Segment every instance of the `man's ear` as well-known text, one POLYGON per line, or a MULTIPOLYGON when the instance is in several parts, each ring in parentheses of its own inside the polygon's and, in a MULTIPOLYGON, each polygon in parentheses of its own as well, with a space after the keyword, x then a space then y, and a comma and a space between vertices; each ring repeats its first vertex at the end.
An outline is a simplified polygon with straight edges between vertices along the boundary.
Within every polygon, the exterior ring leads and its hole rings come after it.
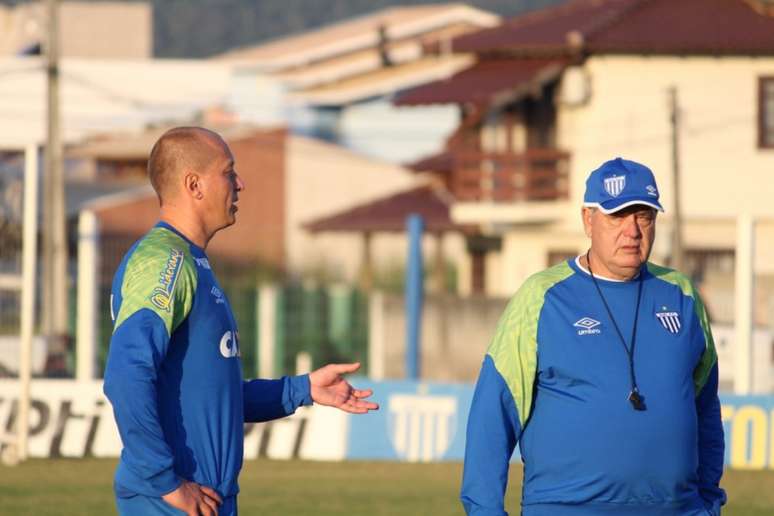
POLYGON ((203 194, 201 188, 201 179, 199 175, 194 173, 185 173, 184 178, 184 183, 186 192, 193 198, 199 200, 203 198, 203 194))
POLYGON ((583 224, 585 233, 588 238, 591 238, 592 234, 591 227, 592 221, 591 221, 594 209, 587 207, 582 207, 581 211, 582 219, 583 224))

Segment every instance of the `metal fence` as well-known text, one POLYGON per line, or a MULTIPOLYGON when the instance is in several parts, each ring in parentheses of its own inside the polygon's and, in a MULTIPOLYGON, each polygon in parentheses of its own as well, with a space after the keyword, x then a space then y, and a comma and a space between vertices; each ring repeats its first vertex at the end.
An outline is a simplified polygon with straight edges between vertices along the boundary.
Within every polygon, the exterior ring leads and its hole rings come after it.
POLYGON ((2 151, 0 155, 0 334, 18 333, 19 327, 20 300, 18 289, 14 287, 12 276, 17 276, 21 274, 22 228, 22 208, 24 161, 24 152, 16 152, 2 151))

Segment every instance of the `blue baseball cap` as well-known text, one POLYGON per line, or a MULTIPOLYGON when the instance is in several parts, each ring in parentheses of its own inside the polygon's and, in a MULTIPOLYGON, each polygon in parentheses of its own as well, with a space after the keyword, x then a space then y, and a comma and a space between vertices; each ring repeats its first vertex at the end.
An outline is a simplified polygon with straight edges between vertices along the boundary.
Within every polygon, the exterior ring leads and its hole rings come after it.
POLYGON ((630 206, 640 204, 649 206, 663 212, 663 208, 659 201, 659 193, 653 173, 649 168, 639 163, 619 157, 604 163, 590 174, 586 182, 586 187, 583 206, 588 207, 594 207, 606 214, 610 214, 630 206))

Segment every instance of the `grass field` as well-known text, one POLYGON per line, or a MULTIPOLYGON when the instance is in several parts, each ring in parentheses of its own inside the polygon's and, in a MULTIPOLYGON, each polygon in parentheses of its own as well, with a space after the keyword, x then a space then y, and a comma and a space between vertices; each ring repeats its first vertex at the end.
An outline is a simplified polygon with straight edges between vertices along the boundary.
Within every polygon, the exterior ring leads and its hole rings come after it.
MULTIPOLYGON (((461 464, 409 464, 362 462, 334 463, 259 460, 246 462, 240 481, 242 492, 239 498, 240 514, 245 516, 258 515, 328 516, 332 515, 375 516, 398 515, 463 515, 457 497, 461 464)), ((111 486, 114 460, 31 460, 16 468, 0 466, 0 515, 69 516, 99 516, 115 514, 111 486)), ((723 483, 729 495, 729 502, 723 516, 761 516, 774 514, 774 471, 759 472, 727 471, 723 483)), ((520 467, 513 467, 507 505, 511 515, 518 515, 521 475, 520 467)))

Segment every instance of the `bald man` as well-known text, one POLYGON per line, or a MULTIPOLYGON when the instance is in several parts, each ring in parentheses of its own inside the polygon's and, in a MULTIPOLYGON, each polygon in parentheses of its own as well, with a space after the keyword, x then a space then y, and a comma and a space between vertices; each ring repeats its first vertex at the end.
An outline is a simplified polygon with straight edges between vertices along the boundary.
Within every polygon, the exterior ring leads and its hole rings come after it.
POLYGON ((118 511, 123 515, 226 515, 236 514, 237 479, 243 459, 243 423, 273 420, 292 414, 297 408, 314 402, 358 414, 379 408, 366 399, 372 392, 354 389, 341 376, 356 370, 360 364, 331 364, 306 375, 270 380, 243 381, 238 328, 228 301, 214 277, 205 250, 214 233, 235 223, 239 194, 245 187, 235 170, 234 156, 219 135, 203 128, 185 127, 168 130, 153 146, 148 165, 149 178, 160 200, 160 221, 128 251, 115 274, 110 303, 114 327, 105 371, 104 392, 112 404, 123 448, 114 480, 118 511))

